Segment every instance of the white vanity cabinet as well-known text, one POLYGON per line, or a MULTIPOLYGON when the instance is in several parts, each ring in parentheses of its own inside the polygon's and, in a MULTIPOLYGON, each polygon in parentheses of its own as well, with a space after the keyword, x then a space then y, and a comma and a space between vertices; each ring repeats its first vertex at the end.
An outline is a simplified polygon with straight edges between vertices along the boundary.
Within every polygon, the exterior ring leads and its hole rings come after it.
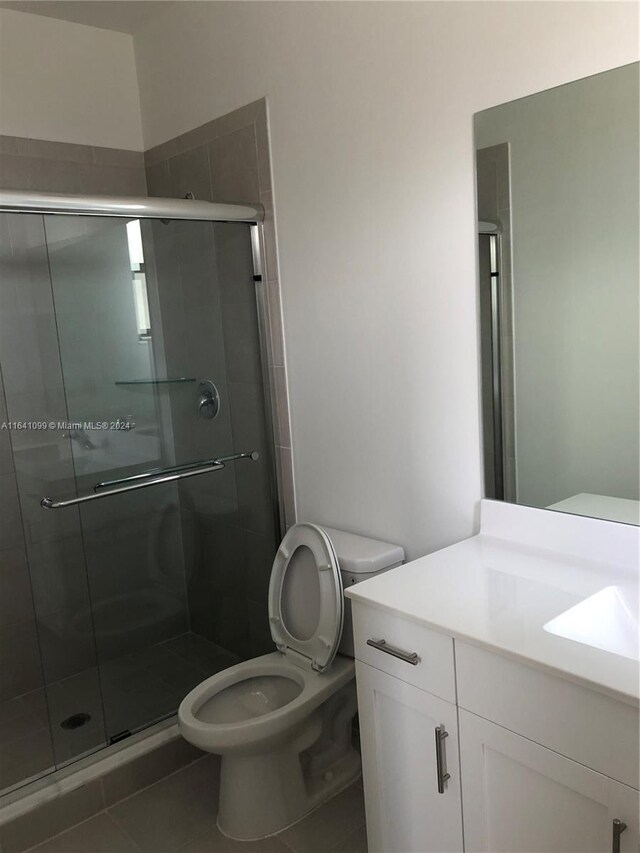
POLYGON ((640 853, 640 673, 633 645, 637 637, 637 618, 627 602, 637 600, 639 529, 625 525, 483 500, 480 534, 347 589, 352 606, 367 826, 371 853, 640 853), (448 735, 436 745, 436 732, 448 735))
POLYGON ((367 608, 356 604, 353 609, 358 700, 369 853, 460 853, 462 849, 462 822, 453 644, 450 638, 391 613, 367 608))
POLYGON ((457 853, 462 850, 462 831, 456 706, 449 703, 395 677, 358 661, 356 665, 360 728, 369 849, 370 853, 397 853, 413 851, 424 853, 457 853))
POLYGON ((464 837, 466 853, 613 853, 637 853, 639 840, 638 827, 639 796, 638 792, 534 742, 515 734, 504 728, 461 709, 459 713, 462 786, 464 806, 464 837))
POLYGON ((638 708, 522 663, 455 640, 456 675, 464 820, 465 853, 639 853, 638 813, 640 809, 639 776, 638 708))
POLYGON ((395 613, 355 602, 353 610, 357 684, 368 836, 370 853, 533 853, 637 853, 640 847, 638 773, 638 708, 530 666, 459 641, 395 613))

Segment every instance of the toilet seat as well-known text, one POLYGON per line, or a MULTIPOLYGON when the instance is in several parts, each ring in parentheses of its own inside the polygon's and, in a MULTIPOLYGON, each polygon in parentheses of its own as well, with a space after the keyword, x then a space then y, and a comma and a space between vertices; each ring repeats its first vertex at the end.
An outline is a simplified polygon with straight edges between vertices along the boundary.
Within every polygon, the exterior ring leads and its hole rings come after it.
POLYGON ((298 523, 291 527, 284 537, 274 560, 269 587, 269 616, 271 635, 279 651, 300 667, 323 672, 329 667, 337 652, 342 633, 344 614, 343 590, 338 560, 329 536, 318 526, 308 523, 298 523), (308 632, 299 630, 295 624, 306 616, 314 623, 317 610, 317 624, 308 632), (311 552, 314 568, 311 563, 307 551, 311 552))

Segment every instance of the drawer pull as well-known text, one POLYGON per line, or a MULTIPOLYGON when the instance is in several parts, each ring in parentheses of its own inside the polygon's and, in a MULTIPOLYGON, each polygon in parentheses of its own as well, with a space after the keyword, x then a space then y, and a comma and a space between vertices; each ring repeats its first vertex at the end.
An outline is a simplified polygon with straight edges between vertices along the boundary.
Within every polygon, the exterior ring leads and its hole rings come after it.
POLYGON ((406 652, 393 646, 387 644, 386 640, 382 639, 369 639, 366 641, 367 645, 401 660, 415 666, 420 662, 420 658, 416 652, 406 652))
POLYGON ((613 830, 612 835, 612 853, 620 853, 621 847, 621 834, 627 829, 627 825, 617 818, 612 821, 613 830))
POLYGON ((441 794, 445 792, 445 782, 450 779, 450 775, 446 770, 444 750, 444 740, 448 737, 448 733, 442 725, 435 728, 435 741, 436 761, 437 783, 437 791, 441 794))

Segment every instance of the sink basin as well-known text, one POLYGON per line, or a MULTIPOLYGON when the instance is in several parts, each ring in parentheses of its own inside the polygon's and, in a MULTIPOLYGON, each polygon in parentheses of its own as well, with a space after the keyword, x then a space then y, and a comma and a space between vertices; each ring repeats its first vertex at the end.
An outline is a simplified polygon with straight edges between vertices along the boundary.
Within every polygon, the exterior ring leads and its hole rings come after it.
POLYGON ((544 625, 544 629, 550 633, 622 656, 635 660, 640 660, 639 649, 638 590, 634 584, 627 586, 608 586, 567 610, 544 625))

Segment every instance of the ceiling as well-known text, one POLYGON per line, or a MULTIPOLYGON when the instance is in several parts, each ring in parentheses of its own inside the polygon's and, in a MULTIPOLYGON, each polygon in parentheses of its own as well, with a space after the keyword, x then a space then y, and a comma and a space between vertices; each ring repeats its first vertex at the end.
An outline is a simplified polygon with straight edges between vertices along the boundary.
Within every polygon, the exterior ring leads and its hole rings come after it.
POLYGON ((157 16, 164 9, 178 0, 1 0, 0 7, 25 12, 130 34, 134 34, 139 30, 151 19, 157 16))

